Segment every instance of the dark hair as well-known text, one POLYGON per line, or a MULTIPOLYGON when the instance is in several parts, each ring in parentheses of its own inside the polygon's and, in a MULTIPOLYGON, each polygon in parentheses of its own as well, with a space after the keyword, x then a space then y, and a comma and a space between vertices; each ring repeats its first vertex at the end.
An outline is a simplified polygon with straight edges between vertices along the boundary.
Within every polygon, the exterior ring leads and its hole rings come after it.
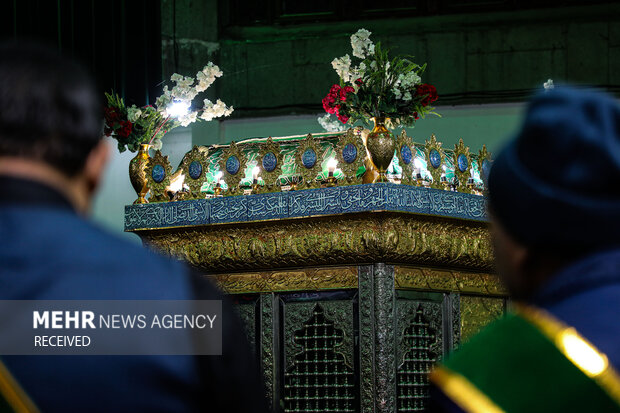
POLYGON ((63 56, 55 50, 36 44, 11 41, 0 43, 0 157, 5 156, 19 157, 44 162, 70 176, 75 175, 83 168, 85 159, 102 137, 103 118, 101 101, 94 82, 88 71, 72 59, 63 56))

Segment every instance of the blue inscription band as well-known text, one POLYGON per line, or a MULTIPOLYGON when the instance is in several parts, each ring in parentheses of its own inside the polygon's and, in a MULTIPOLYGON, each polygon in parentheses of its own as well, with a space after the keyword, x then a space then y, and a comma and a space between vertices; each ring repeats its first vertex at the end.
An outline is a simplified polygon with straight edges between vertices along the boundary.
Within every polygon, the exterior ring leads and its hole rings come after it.
POLYGON ((232 222, 247 222, 274 219, 283 219, 310 216, 377 211, 391 211, 447 217, 487 222, 484 197, 477 195, 388 183, 370 184, 251 195, 213 198, 209 199, 134 205, 125 206, 125 231, 146 229, 202 225, 232 222))

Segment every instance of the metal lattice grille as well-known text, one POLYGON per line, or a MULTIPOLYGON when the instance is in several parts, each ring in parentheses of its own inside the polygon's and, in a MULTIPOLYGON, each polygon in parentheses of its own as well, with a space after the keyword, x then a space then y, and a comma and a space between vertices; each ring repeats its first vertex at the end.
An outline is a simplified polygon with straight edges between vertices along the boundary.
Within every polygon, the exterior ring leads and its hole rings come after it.
POLYGON ((294 356, 294 363, 285 374, 284 398, 286 412, 355 412, 354 374, 351 369, 347 366, 343 355, 335 351, 336 346, 340 345, 343 340, 343 331, 334 327, 334 322, 325 318, 323 307, 317 304, 314 308, 312 317, 304 324, 303 328, 295 332, 294 341, 303 348, 302 352, 294 356))
POLYGON ((430 326, 423 314, 422 308, 418 307, 414 319, 404 331, 404 339, 408 350, 405 354, 403 363, 400 367, 397 374, 397 394, 398 412, 407 412, 424 411, 427 404, 429 386, 428 375, 436 358, 430 350, 431 346, 435 342, 436 338, 435 332, 430 326))

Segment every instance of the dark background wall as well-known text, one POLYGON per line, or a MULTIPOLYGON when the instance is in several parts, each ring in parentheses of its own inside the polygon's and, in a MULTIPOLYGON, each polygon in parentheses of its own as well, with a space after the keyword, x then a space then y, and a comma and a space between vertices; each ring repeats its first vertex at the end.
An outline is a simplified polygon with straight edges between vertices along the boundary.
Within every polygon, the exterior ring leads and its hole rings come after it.
POLYGON ((540 0, 312 0, 4 0, 0 9, 0 38, 41 39, 83 60, 96 75, 103 90, 114 89, 135 104, 151 103, 161 90, 161 82, 175 72, 192 75, 210 60, 219 64, 225 73, 210 92, 236 107, 235 117, 313 113, 320 111, 320 100, 337 78, 330 65, 332 59, 350 52, 349 35, 362 27, 372 30, 374 41, 380 41, 397 52, 415 55, 416 61, 430 64, 423 80, 436 84, 441 97, 439 105, 522 101, 547 79, 597 86, 616 92, 620 90, 620 5, 612 1, 540 0))
POLYGON ((332 59, 350 52, 349 35, 363 27, 373 32, 373 39, 393 48, 395 52, 415 55, 416 61, 429 63, 424 80, 436 85, 440 94, 440 105, 523 101, 547 79, 602 87, 614 92, 620 91, 620 5, 610 1, 584 1, 426 0, 422 1, 390 0, 375 1, 363 0, 303 1, 277 0, 162 0, 163 67, 166 75, 177 69, 187 74, 193 73, 209 60, 218 62, 226 75, 216 83, 219 97, 236 107, 235 117, 311 113, 320 112, 320 100, 337 78, 330 65, 332 59))
POLYGON ((162 72, 161 57, 161 8, 158 0, 2 0, 0 8, 0 37, 5 40, 14 39, 42 41, 82 60, 96 76, 101 89, 107 91, 114 89, 128 101, 141 105, 151 102, 161 91, 162 72))

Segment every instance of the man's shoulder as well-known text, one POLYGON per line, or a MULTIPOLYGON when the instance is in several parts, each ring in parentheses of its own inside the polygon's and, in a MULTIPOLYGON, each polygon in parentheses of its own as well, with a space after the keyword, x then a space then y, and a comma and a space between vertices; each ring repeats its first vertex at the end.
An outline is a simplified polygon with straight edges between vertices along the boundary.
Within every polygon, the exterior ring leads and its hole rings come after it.
POLYGON ((619 411, 617 402, 609 397, 602 386, 585 373, 590 366, 592 355, 604 359, 575 329, 564 324, 545 311, 534 307, 519 305, 515 310, 490 325, 447 359, 431 376, 433 383, 452 399, 466 404, 476 398, 487 401, 491 400, 506 411, 619 411), (472 396, 465 400, 460 397, 466 392, 472 396), (463 391, 453 391, 456 387, 463 391))
POLYGON ((16 264, 4 266, 5 293, 19 297, 35 286, 46 285, 49 296, 65 299, 185 299, 193 296, 188 267, 179 261, 161 255, 112 233, 95 223, 71 213, 56 210, 25 208, 21 211, 3 210, 5 221, 13 219, 12 237, 18 241, 0 248, 0 253, 12 258, 9 262, 16 264), (11 277, 12 273, 21 277, 11 277))
POLYGON ((507 351, 517 351, 526 350, 519 343, 518 338, 523 327, 524 329, 523 320, 513 314, 509 313, 491 323, 465 343, 457 350, 450 355, 444 362, 447 366, 465 367, 471 364, 479 368, 487 364, 491 365, 495 365, 495 359, 500 359, 505 357, 507 351))
POLYGON ((133 270, 137 269, 148 273, 185 271, 184 266, 179 262, 149 249, 136 242, 132 242, 112 232, 89 220, 77 218, 75 227, 67 235, 73 238, 67 241, 82 254, 72 254, 75 260, 96 261, 100 266, 125 268, 133 270))

